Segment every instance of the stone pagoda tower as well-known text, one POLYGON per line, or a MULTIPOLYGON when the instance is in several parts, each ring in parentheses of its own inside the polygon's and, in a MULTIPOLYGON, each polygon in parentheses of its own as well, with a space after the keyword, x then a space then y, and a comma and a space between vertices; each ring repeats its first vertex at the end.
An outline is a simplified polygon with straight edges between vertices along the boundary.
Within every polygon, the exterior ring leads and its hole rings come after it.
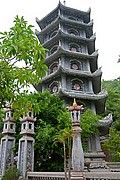
POLYGON ((93 22, 90 18, 90 9, 86 12, 67 7, 67 6, 63 5, 59 2, 58 6, 51 12, 42 19, 40 21, 37 17, 36 20, 41 30, 40 32, 36 30, 36 34, 40 42, 45 48, 50 49, 46 56, 46 63, 48 67, 48 71, 46 75, 42 80, 42 83, 35 87, 37 90, 42 92, 47 89, 52 93, 58 93, 60 98, 65 100, 66 103, 71 105, 74 97, 78 103, 84 105, 84 107, 92 109, 93 112, 99 114, 104 112, 106 96, 107 96, 106 92, 101 91, 101 74, 102 76, 101 68, 98 68, 98 52, 95 48, 95 40, 96 38, 94 33, 93 35, 93 22))
MULTIPOLYGON (((40 42, 45 48, 49 49, 46 55, 46 63, 48 67, 48 71, 42 81, 38 86, 35 86, 36 90, 43 92, 47 89, 52 94, 57 93, 61 99, 64 99, 67 104, 72 105, 73 99, 74 97, 78 104, 82 105, 85 109, 89 108, 96 114, 100 114, 104 112, 107 93, 101 90, 101 79, 102 73, 101 68, 98 68, 98 52, 95 48, 95 41, 96 37, 93 33, 93 22, 90 18, 90 9, 86 12, 71 8, 61 4, 59 0, 58 6, 41 20, 40 21, 37 17, 36 20, 41 30, 40 32, 36 30, 36 34, 40 42)), ((84 154, 85 161, 104 161, 105 156, 101 149, 100 140, 99 135, 95 135, 89 139, 88 144, 88 152, 84 154)), ((96 167, 97 166, 99 167, 100 162, 96 167)))

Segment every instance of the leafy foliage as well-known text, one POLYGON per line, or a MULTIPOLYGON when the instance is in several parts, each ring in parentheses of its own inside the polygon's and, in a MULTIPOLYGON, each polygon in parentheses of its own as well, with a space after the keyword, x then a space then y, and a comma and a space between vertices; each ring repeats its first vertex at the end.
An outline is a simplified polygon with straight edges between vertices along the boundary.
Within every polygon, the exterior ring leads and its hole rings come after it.
POLYGON ((116 79, 117 80, 103 81, 102 84, 103 88, 105 88, 108 92, 108 98, 106 104, 106 112, 107 114, 111 112, 113 115, 113 119, 114 121, 111 128, 110 127, 109 140, 103 144, 104 147, 109 150, 109 151, 111 158, 112 161, 120 161, 120 80, 116 79))
POLYGON ((107 149, 109 150, 110 156, 112 161, 116 161, 120 162, 120 131, 119 131, 114 128, 110 128, 109 139, 109 141, 106 141, 103 146, 107 149))
POLYGON ((10 166, 5 172, 4 177, 3 175, 2 180, 9 180, 7 179, 12 180, 18 180, 19 178, 19 172, 17 168, 15 167, 12 169, 10 166))
POLYGON ((67 162, 66 151, 66 143, 68 145, 69 153, 68 151, 68 156, 69 162, 68 160, 69 164, 69 171, 70 169, 70 165, 71 151, 71 147, 72 133, 72 129, 68 128, 64 128, 66 129, 61 129, 55 136, 55 142, 58 142, 63 144, 64 154, 64 168, 65 176, 65 180, 67 180, 67 165, 66 160, 67 162))
MULTIPOLYGON (((63 138, 66 144, 66 149, 67 157, 69 154, 69 146, 68 139, 70 139, 71 133, 71 121, 70 114, 66 108, 64 104, 64 101, 60 100, 57 95, 52 95, 51 97, 50 92, 46 91, 43 93, 38 93, 34 94, 36 99, 34 103, 31 104, 38 103, 37 107, 40 107, 39 111, 36 116, 37 117, 37 121, 35 123, 35 170, 42 171, 63 171, 63 165, 64 159, 63 152, 63 143, 64 142, 60 143, 61 142, 55 143, 55 139, 59 141, 61 140, 58 138, 60 135, 64 135, 63 138)), ((82 115, 81 123, 83 131, 81 132, 83 133, 82 138, 86 138, 90 136, 92 134, 96 133, 96 125, 98 122, 96 116, 89 110, 87 110, 84 116, 82 115), (93 123, 95 126, 92 131, 93 123), (92 113, 92 117, 90 119, 90 117, 92 113)), ((34 98, 33 96, 32 101, 34 98)))
POLYGON ((70 115, 64 106, 64 102, 60 100, 57 96, 58 95, 52 95, 52 97, 48 91, 43 92, 45 93, 39 94, 39 95, 37 100, 39 104, 40 110, 37 116, 37 120, 35 123, 35 155, 36 153, 35 160, 35 169, 38 170, 38 169, 42 171, 62 171, 63 169, 63 154, 62 150, 63 148, 61 144, 58 145, 54 143, 54 137, 56 133, 60 131, 61 128, 64 128, 68 126, 70 127, 71 125, 70 115), (64 119, 63 117, 64 115, 64 119))
POLYGON ((98 119, 102 118, 98 115, 96 115, 91 111, 93 110, 87 109, 84 114, 81 114, 81 122, 82 134, 82 138, 86 139, 87 138, 97 133, 98 133, 97 124, 98 126, 99 122, 98 119))
POLYGON ((0 91, 0 108, 4 106, 6 102, 11 102, 9 103, 14 104, 14 101, 17 101, 18 97, 20 101, 20 99, 19 94, 23 97, 27 92, 26 88, 30 86, 32 84, 38 84, 43 76, 45 75, 47 68, 47 67, 44 63, 45 59, 45 55, 46 51, 38 41, 37 38, 32 30, 33 25, 27 25, 27 21, 24 20, 24 17, 18 18, 20 17, 16 16, 14 22, 14 26, 10 28, 10 32, 1 32, 0 35, 0 91), (21 93, 21 89, 23 89, 24 90, 22 96, 21 93))
POLYGON ((116 121, 120 121, 120 112, 119 114, 120 110, 120 81, 118 80, 111 80, 109 81, 102 81, 102 84, 103 88, 107 90, 108 94, 107 102, 106 103, 106 114, 111 113, 113 114, 113 120, 116 121))
POLYGON ((102 81, 102 85, 104 89, 105 88, 107 90, 108 94, 108 98, 106 104, 106 114, 111 113, 112 113, 114 122, 113 121, 113 126, 118 130, 120 130, 120 81, 118 80, 112 80, 110 81, 102 81))
MULTIPOLYGON (((24 95, 24 97, 20 96, 19 95, 18 101, 15 102, 13 106, 14 109, 16 114, 16 118, 19 114, 19 111, 17 111, 18 108, 22 109, 23 106, 25 108, 24 113, 32 103, 32 107, 34 110, 37 120, 35 123, 35 136, 34 134, 35 142, 35 171, 63 171, 64 165, 63 144, 61 143, 55 143, 55 137, 58 139, 57 137, 62 133, 64 139, 66 144, 66 157, 68 157, 70 153, 70 151, 69 153, 70 147, 69 143, 71 143, 70 138, 71 140, 71 121, 70 114, 66 108, 63 101, 56 95, 51 95, 49 91, 44 91, 44 93, 40 93, 38 92, 24 95), (24 101, 22 101, 22 98, 24 98, 24 101)), ((93 114, 91 110, 87 110, 81 117, 82 135, 82 139, 86 139, 87 138, 95 133, 96 133, 96 126, 98 122, 97 119, 99 118, 93 114)), ((17 121, 16 128, 16 135, 15 133, 16 141, 16 152, 18 148, 18 143, 20 136, 19 131, 20 133, 20 121, 17 121)))

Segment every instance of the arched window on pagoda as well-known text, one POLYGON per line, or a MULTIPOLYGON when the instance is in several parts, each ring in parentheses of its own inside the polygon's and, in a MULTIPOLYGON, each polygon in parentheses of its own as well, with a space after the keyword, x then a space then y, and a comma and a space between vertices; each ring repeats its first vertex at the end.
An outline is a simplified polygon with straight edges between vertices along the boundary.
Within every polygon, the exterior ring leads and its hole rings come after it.
POLYGON ((72 90, 81 91, 83 91, 83 81, 82 81, 78 79, 73 79, 71 80, 72 84, 72 90))
POLYGON ((49 67, 49 70, 50 74, 56 72, 58 68, 58 62, 56 62, 52 63, 49 67))
POLYGON ((68 19, 75 21, 77 21, 77 18, 72 16, 69 16, 68 19))
POLYGON ((60 82, 56 81, 53 81, 49 86, 49 87, 51 94, 57 93, 58 91, 60 82))
POLYGON ((50 35, 50 39, 54 37, 57 33, 57 29, 56 31, 53 31, 50 35))
POLYGON ((81 48, 78 44, 72 43, 70 43, 69 46, 69 50, 73 52, 81 52, 81 48))
POLYGON ((75 59, 71 59, 73 60, 70 60, 70 68, 76 70, 82 70, 82 63, 79 61, 75 59))
POLYGON ((50 50, 50 55, 51 55, 57 51, 58 47, 58 45, 53 46, 50 50))
POLYGON ((72 35, 77 36, 79 35, 78 31, 74 29, 68 29, 68 33, 72 35))
POLYGON ((85 30, 81 28, 79 31, 80 36, 82 37, 86 37, 86 34, 85 30))

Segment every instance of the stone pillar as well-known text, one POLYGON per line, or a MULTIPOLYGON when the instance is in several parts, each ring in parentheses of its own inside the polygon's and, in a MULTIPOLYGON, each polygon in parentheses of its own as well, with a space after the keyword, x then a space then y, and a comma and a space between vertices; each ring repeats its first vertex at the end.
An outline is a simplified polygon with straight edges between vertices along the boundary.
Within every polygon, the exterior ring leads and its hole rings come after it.
POLYGON ((6 109, 6 116, 4 120, 3 121, 4 123, 3 132, 2 132, 4 136, 1 139, 0 156, 0 172, 3 177, 5 171, 8 167, 9 166, 13 167, 14 163, 14 156, 13 149, 15 146, 15 137, 12 136, 15 134, 15 126, 16 122, 13 118, 13 113, 11 108, 9 107, 7 108, 6 109))
POLYGON ((24 117, 19 120, 22 122, 21 128, 21 132, 19 133, 23 136, 22 137, 19 141, 18 159, 18 163, 17 166, 19 170, 21 176, 26 177, 26 173, 28 172, 32 172, 34 169, 34 138, 32 136, 34 133, 34 123, 36 120, 37 119, 33 118, 33 113, 31 112, 29 112, 27 116, 22 116, 24 117))
POLYGON ((76 103, 75 98, 74 101, 73 106, 69 107, 69 111, 71 112, 72 126, 73 140, 72 155, 72 166, 73 172, 83 172, 84 170, 84 156, 81 140, 81 133, 82 131, 80 127, 80 111, 83 109, 82 106, 78 106, 76 103))

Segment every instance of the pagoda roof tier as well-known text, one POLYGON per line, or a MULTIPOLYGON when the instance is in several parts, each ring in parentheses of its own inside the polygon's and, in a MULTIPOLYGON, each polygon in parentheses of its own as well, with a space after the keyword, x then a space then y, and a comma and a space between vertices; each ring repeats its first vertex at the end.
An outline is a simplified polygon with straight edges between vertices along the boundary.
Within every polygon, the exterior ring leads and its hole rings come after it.
POLYGON ((99 114, 103 113, 105 108, 105 102, 108 95, 106 91, 105 90, 100 92, 101 93, 95 94, 87 92, 80 91, 70 90, 64 88, 60 88, 58 94, 60 98, 62 98, 66 97, 74 99, 73 98, 84 100, 94 101, 96 105, 96 113, 99 114))
POLYGON ((77 42, 84 43, 88 44, 88 50, 90 54, 94 52, 95 50, 95 41, 96 37, 95 34, 89 38, 79 36, 71 35, 62 31, 60 28, 55 36, 44 43, 43 44, 44 47, 48 48, 48 47, 59 39, 62 38, 67 39, 67 41, 77 42))
POLYGON ((52 18, 57 16, 55 15, 59 16, 57 15, 61 13, 60 12, 61 10, 65 12, 69 12, 69 14, 77 15, 76 14, 79 16, 82 16, 83 17, 83 21, 86 23, 89 23, 90 19, 90 14, 91 10, 89 9, 87 12, 79 10, 65 6, 60 3, 62 2, 59 2, 57 7, 48 14, 46 16, 40 20, 37 18, 36 21, 41 29, 44 29, 46 25, 46 21, 47 23, 49 18, 50 21, 50 19, 54 19, 52 18))
POLYGON ((90 60, 91 72, 94 72, 98 69, 97 64, 98 54, 98 50, 97 50, 93 53, 91 55, 79 52, 73 52, 69 50, 64 49, 60 46, 59 45, 57 51, 52 54, 51 55, 46 57, 46 61, 45 61, 46 63, 50 62, 54 59, 56 59, 56 58, 61 56, 62 55, 70 56, 72 58, 76 58, 80 59, 79 58, 84 60, 88 59, 90 60))
POLYGON ((61 96, 65 96, 63 95, 73 98, 77 98, 91 100, 95 101, 103 99, 106 99, 107 95, 108 95, 106 91, 104 90, 100 92, 97 94, 92 93, 83 91, 69 90, 64 88, 60 88, 58 94, 61 96))
POLYGON ((36 34, 39 40, 42 44, 42 45, 46 45, 50 42, 54 41, 55 39, 60 37, 60 34, 63 38, 64 37, 72 39, 73 38, 77 40, 77 38, 79 42, 79 40, 84 41, 86 42, 87 40, 88 42, 91 41, 89 42, 94 41, 95 41, 96 37, 96 34, 94 34, 89 38, 84 37, 70 34, 68 33, 63 32, 62 29, 59 29, 55 36, 53 38, 49 39, 44 43, 44 37, 43 33, 39 32, 38 34, 36 31, 36 34))
POLYGON ((100 132, 100 135, 107 135, 109 133, 109 129, 113 121, 112 115, 110 112, 107 116, 102 119, 99 120, 99 123, 98 128, 100 132))
POLYGON ((55 78, 61 74, 65 74, 73 76, 75 76, 83 78, 87 78, 95 80, 93 79, 97 78, 98 79, 97 84, 98 86, 99 82, 99 78, 101 77, 102 73, 101 68, 97 70, 93 73, 92 73, 88 71, 79 70, 75 70, 68 68, 64 68, 63 66, 59 65, 57 71, 55 71, 55 72, 43 77, 42 80, 43 83, 49 81, 51 80, 49 79, 53 79, 55 78))
POLYGON ((90 37, 92 36, 93 32, 93 20, 92 20, 88 23, 87 24, 83 22, 75 21, 68 19, 64 18, 63 16, 59 15, 54 21, 43 29, 42 30, 40 33, 37 29, 35 33, 39 39, 39 41, 40 39, 42 44, 43 40, 43 37, 44 39, 43 35, 53 30, 54 27, 58 26, 61 22, 66 24, 70 26, 73 26, 79 28, 84 28, 86 31, 87 36, 90 37))

